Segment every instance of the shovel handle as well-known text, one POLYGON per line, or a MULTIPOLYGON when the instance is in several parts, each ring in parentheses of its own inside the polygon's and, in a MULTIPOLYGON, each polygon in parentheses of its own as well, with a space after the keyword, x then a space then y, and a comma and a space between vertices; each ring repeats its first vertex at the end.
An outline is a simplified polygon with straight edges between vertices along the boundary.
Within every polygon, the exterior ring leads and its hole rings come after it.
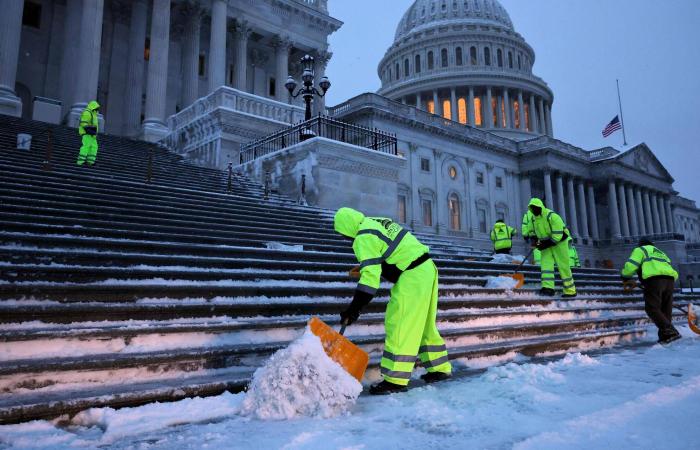
POLYGON ((522 267, 532 254, 534 251, 536 247, 531 247, 530 251, 529 252, 525 257, 522 262, 518 265, 514 272, 514 274, 517 274, 522 267))
POLYGON ((345 330, 348 325, 347 319, 346 319, 341 322, 341 327, 339 331, 339 334, 344 335, 345 330))

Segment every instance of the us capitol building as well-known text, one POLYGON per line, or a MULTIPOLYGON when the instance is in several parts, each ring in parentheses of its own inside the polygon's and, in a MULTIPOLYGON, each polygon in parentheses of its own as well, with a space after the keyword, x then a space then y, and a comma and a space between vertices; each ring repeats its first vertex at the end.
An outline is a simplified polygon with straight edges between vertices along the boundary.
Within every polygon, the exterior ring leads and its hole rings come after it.
POLYGON ((326 0, 5 0, 0 22, 0 113, 72 125, 88 100, 98 99, 107 133, 160 142, 198 164, 241 171, 302 202, 330 209, 348 205, 376 215, 391 215, 415 231, 463 241, 479 247, 489 247, 488 231, 499 217, 518 228, 529 197, 539 196, 565 219, 576 241, 583 265, 594 266, 623 260, 640 236, 652 236, 688 274, 700 272, 694 260, 700 259, 700 213, 694 202, 674 191, 672 177, 644 142, 623 152, 612 148, 584 149, 556 139, 552 117, 554 94, 545 81, 533 74, 535 51, 515 29, 510 17, 497 0, 416 0, 399 21, 393 43, 377 66, 382 88, 328 107, 319 96, 313 101, 313 120, 301 128, 292 126, 304 120, 304 101, 292 98, 285 87, 288 75, 299 81, 305 73, 301 58, 307 54, 315 57, 313 72, 317 87, 331 57, 327 37, 343 25, 329 14, 326 0), (313 138, 294 138, 312 129, 313 138))

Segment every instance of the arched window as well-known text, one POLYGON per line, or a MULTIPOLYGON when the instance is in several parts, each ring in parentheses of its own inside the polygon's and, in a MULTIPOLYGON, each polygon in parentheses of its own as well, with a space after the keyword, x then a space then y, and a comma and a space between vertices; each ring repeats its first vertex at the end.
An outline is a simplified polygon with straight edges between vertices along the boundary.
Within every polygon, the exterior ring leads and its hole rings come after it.
POLYGON ((498 104, 497 97, 493 95, 491 102, 491 107, 490 111, 491 113, 491 117, 487 118, 491 121, 490 124, 492 126, 498 126, 497 113, 498 104))
POLYGON ((481 98, 479 97, 475 97, 473 106, 474 110, 475 123, 474 126, 481 127, 483 123, 482 120, 482 109, 481 98))
POLYGON ((463 98, 459 98, 458 101, 458 121, 462 124, 468 124, 467 104, 466 100, 463 98))
POLYGON ((497 61, 498 67, 503 67, 503 53, 501 49, 497 49, 497 61))
POLYGON ((485 64, 488 66, 492 65, 491 64, 491 55, 490 48, 486 47, 484 49, 484 56, 485 64))
POLYGON ((395 65, 395 71, 396 79, 398 80, 400 77, 399 65, 398 62, 395 65))
POLYGON ((416 55, 415 58, 415 73, 420 73, 421 71, 421 64, 420 55, 416 55))
POLYGON ((457 47, 455 51, 455 55, 456 65, 458 66, 462 66, 463 64, 463 58, 462 49, 461 47, 457 47))
POLYGON ((444 67, 448 67, 448 50, 443 48, 441 51, 441 66, 444 67))
POLYGON ((517 100, 513 102, 513 111, 515 126, 515 128, 520 129, 521 124, 520 123, 520 105, 518 101, 517 100))
POLYGON ((408 77, 409 75, 409 60, 407 57, 404 61, 404 77, 408 77))
POLYGON ((470 64, 475 66, 476 65, 478 64, 477 54, 477 50, 476 47, 472 46, 470 49, 470 64))
POLYGON ((449 100, 444 100, 442 103, 443 113, 443 117, 449 120, 452 120, 451 101, 449 100))
POLYGON ((457 231, 461 230, 461 222, 460 203, 459 198, 456 193, 452 193, 448 198, 448 208, 450 216, 450 229, 457 231))
POLYGON ((512 52, 509 51, 508 54, 509 68, 512 69, 513 69, 513 56, 512 52))
POLYGON ((432 51, 429 51, 427 56, 428 60, 428 70, 433 70, 434 68, 434 55, 432 51))

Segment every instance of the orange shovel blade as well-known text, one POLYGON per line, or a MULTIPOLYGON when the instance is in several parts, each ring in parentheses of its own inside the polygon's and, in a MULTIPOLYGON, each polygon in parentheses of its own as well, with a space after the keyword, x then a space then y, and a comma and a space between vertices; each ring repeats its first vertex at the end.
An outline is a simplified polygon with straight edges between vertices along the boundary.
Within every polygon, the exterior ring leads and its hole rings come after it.
POLYGON ((524 276, 523 274, 519 273, 516 273, 512 274, 504 274, 500 275, 500 276, 513 278, 517 283, 514 287, 514 289, 519 289, 523 286, 525 281, 524 276))
POLYGON ((700 328, 698 325, 698 321, 696 313, 694 312, 692 304, 688 303, 688 323, 691 330, 697 334, 700 334, 700 328))
POLYGON ((308 324, 312 332, 319 337, 326 353, 331 359, 340 365, 355 378, 361 382, 368 364, 369 359, 369 355, 364 351, 317 317, 314 317, 309 320, 308 324))

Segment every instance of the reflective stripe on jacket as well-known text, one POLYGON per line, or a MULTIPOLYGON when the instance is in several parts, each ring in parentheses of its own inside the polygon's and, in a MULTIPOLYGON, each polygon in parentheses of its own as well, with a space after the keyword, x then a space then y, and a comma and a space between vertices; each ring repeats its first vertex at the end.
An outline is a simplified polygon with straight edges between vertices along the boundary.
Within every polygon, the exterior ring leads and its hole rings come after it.
POLYGON ((632 278, 636 273, 643 280, 656 276, 668 276, 673 277, 676 281, 678 278, 678 274, 672 266, 670 258, 663 252, 654 246, 648 245, 646 246, 638 247, 633 250, 629 258, 624 265, 621 272, 622 277, 628 279, 632 278))
POLYGON ((521 229, 521 235, 524 237, 536 237, 533 221, 534 221, 534 215, 528 210, 523 216, 522 220, 521 229))
POLYGON ((573 245, 570 245, 569 249, 569 253, 570 267, 581 267, 580 262, 577 250, 576 249, 573 245))
POLYGON ((507 225, 501 222, 497 222, 494 226, 490 233, 490 238, 494 245, 494 249, 499 250, 508 248, 512 248, 512 237, 515 235, 516 231, 514 228, 507 225))
POLYGON ((540 240, 544 240, 551 239, 553 242, 558 243, 562 241, 564 236, 568 234, 564 220, 556 213, 544 207, 542 201, 534 197, 530 202, 529 205, 538 206, 542 211, 539 216, 533 216, 533 226, 536 237, 540 240))

